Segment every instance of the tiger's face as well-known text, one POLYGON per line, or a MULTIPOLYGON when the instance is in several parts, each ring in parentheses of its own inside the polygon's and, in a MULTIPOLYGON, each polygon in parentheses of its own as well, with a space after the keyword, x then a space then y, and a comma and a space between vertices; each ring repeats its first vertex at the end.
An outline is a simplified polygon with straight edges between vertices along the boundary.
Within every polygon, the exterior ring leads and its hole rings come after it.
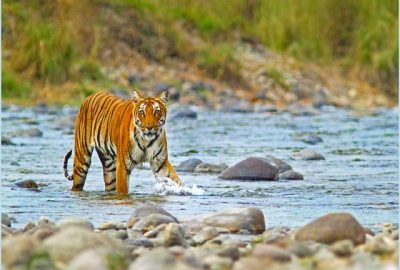
POLYGON ((135 105, 133 113, 133 117, 134 123, 137 128, 141 134, 143 136, 150 139, 155 136, 160 134, 165 123, 166 119, 166 105, 168 98, 168 92, 164 91, 157 97, 147 97, 143 98, 137 91, 133 91, 132 95, 135 105))

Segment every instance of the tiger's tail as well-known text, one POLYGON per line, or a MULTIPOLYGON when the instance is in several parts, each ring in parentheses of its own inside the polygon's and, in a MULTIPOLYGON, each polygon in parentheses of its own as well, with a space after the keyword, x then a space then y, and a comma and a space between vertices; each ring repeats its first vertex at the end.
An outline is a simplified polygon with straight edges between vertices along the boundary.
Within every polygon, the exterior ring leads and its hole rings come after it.
POLYGON ((72 150, 68 151, 64 158, 63 168, 64 172, 64 176, 70 181, 73 180, 73 176, 68 174, 67 165, 68 167, 68 160, 71 156, 72 154, 72 150))

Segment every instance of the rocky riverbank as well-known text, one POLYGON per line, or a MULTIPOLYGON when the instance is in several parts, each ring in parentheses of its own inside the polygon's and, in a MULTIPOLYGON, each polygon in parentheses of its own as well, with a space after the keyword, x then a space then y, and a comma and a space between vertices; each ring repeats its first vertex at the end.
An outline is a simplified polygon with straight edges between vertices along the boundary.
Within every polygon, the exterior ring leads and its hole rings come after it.
POLYGON ((256 207, 241 207, 228 209, 187 220, 179 220, 155 203, 145 203, 136 206, 132 211, 132 215, 123 221, 108 221, 104 217, 104 223, 96 227, 87 219, 68 218, 55 222, 45 217, 29 223, 22 229, 12 229, 12 219, 2 213, 2 264, 5 269, 125 269, 133 270, 172 269, 231 269, 235 270, 260 269, 397 269, 398 253, 398 231, 393 224, 382 225, 381 230, 375 232, 360 225, 356 218, 347 213, 331 213, 312 221, 300 228, 280 227, 266 228, 265 221, 271 218, 256 207))

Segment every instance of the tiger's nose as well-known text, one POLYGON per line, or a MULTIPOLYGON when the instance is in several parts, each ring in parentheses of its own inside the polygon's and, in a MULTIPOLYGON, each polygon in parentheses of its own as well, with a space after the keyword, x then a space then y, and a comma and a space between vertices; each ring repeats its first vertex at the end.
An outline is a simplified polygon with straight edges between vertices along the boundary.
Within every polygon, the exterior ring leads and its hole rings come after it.
POLYGON ((154 128, 144 128, 143 132, 145 135, 152 134, 156 133, 156 129, 154 128))

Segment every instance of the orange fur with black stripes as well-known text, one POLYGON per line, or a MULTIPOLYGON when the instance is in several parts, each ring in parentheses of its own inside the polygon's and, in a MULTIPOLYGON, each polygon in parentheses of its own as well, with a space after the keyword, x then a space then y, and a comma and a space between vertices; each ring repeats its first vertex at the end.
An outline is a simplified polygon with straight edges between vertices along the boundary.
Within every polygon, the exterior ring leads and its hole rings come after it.
POLYGON ((64 173, 66 178, 73 181, 72 191, 79 191, 83 189, 90 164, 92 152, 95 149, 103 165, 103 175, 106 191, 115 190, 119 193, 128 194, 129 176, 132 169, 137 165, 145 161, 149 161, 152 170, 156 178, 168 177, 180 185, 183 184, 168 159, 167 139, 164 126, 166 119, 167 110, 166 106, 168 95, 167 91, 162 92, 158 97, 141 97, 137 91, 133 91, 131 100, 125 100, 108 93, 100 93, 94 94, 85 99, 77 115, 75 126, 75 139, 73 172, 71 176, 67 173, 67 162, 72 153, 71 149, 64 158, 64 173))

